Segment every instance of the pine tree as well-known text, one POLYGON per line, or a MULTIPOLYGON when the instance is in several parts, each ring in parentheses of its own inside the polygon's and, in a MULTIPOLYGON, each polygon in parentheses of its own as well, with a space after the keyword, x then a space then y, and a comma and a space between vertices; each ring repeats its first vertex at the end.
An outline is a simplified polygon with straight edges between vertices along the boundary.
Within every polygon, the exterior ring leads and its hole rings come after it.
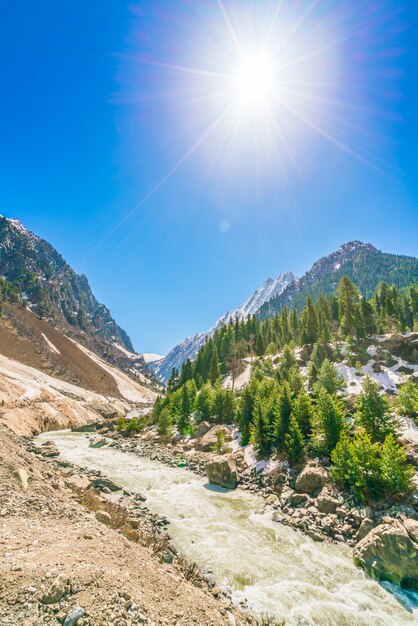
POLYGON ((359 295, 357 288, 345 274, 341 279, 337 289, 339 310, 339 320, 341 333, 345 337, 350 334, 354 336, 357 334, 360 319, 358 307, 359 295))
POLYGON ((358 398, 356 405, 357 412, 355 418, 358 425, 363 427, 373 440, 383 442, 386 436, 392 432, 396 432, 398 424, 396 418, 390 414, 388 401, 380 393, 379 387, 368 375, 365 379, 362 392, 358 398))
POLYGON ((178 370, 176 368, 172 368, 171 373, 169 380, 167 384, 167 393, 171 393, 178 389, 180 385, 180 378, 178 370))
POLYGON ((293 346, 289 345, 286 345, 283 350, 278 363, 277 371, 280 381, 288 381, 292 368, 296 365, 296 359, 295 359, 293 346))
POLYGON ((414 383, 413 379, 409 379, 399 388, 398 403, 398 413, 401 415, 405 415, 411 417, 416 417, 418 414, 418 385, 414 383))
POLYGON ((316 448, 322 452, 329 454, 335 447, 343 430, 344 420, 342 407, 336 396, 330 394, 324 389, 320 387, 317 400, 316 413, 313 426, 313 441, 316 448))
POLYGON ((313 409, 312 402, 309 395, 305 392, 301 391, 297 397, 294 403, 293 410, 293 414, 297 421, 303 434, 306 436, 311 432, 312 428, 313 409))
POLYGON ((289 431, 290 425, 290 418, 292 411, 292 402, 289 384, 285 381, 282 386, 279 397, 278 404, 278 414, 274 425, 275 433, 275 439, 276 445, 279 450, 284 450, 285 444, 285 439, 286 435, 289 431))
POLYGON ((164 408, 159 415, 157 423, 157 428, 159 436, 163 439, 169 439, 172 434, 172 417, 170 412, 168 408, 164 408))
POLYGON ((265 458, 269 456, 271 452, 271 437, 269 425, 266 418, 266 412, 265 403, 262 399, 257 398, 254 405, 253 416, 250 431, 251 432, 250 441, 254 446, 254 448, 257 452, 259 458, 265 458))
POLYGON ((311 344, 317 342, 319 335, 319 327, 317 315, 312 299, 310 295, 308 295, 306 305, 306 312, 305 333, 305 337, 306 343, 311 344))
POLYGON ((315 387, 316 393, 318 393, 318 389, 321 387, 325 389, 329 394, 334 394, 342 388, 342 382, 341 378, 338 374, 337 370, 334 364, 327 359, 325 359, 322 364, 320 370, 318 374, 317 381, 315 387))
POLYGON ((241 435, 241 445, 248 445, 250 438, 250 426, 254 410, 255 398, 257 391, 258 384, 253 380, 243 390, 240 401, 238 419, 238 424, 241 435))
POLYGON ((259 356, 263 356, 265 350, 263 338, 260 332, 256 336, 255 349, 256 355, 259 356))
POLYGON ((221 377, 219 361, 217 347, 216 349, 216 345, 213 350, 210 365, 210 381, 212 384, 214 386, 220 382, 221 377))
POLYGON ((312 389, 317 379, 322 364, 327 357, 327 350, 323 343, 318 343, 314 345, 311 355, 311 358, 309 363, 308 372, 309 385, 311 389, 312 389))
POLYGON ((213 388, 208 384, 204 384, 197 396, 196 405, 196 409, 197 417, 199 421, 211 421, 214 414, 214 395, 213 388))
POLYGON ((296 419, 291 415, 289 427, 289 430, 285 437, 285 451, 290 464, 293 465, 299 463, 303 459, 305 451, 304 446, 304 440, 302 432, 296 419))
POLYGON ((414 471, 412 466, 407 463, 407 456, 405 450, 397 443, 393 434, 388 434, 385 439, 381 451, 381 473, 383 485, 386 494, 399 497, 408 494, 412 491, 414 471))

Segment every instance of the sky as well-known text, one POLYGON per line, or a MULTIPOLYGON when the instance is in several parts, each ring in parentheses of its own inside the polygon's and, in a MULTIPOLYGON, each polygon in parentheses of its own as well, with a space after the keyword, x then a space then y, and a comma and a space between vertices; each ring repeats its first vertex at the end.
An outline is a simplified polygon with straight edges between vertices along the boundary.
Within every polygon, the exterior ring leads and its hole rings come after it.
POLYGON ((87 275, 96 297, 107 305, 117 322, 128 332, 137 351, 164 354, 181 339, 209 327, 220 315, 243 302, 266 278, 290 270, 300 275, 318 259, 349 240, 360 239, 388 252, 417 255, 418 229, 418 5, 407 0, 315 0, 145 0, 133 3, 116 0, 39 0, 35 2, 0 2, 0 141, 0 214, 20 219, 25 226, 53 244, 76 271, 87 275))

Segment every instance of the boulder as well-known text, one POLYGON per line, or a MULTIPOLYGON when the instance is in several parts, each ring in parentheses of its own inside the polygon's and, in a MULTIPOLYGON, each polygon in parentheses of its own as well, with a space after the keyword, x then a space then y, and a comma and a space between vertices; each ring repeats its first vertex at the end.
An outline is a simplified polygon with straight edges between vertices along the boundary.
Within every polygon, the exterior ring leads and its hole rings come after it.
POLYGON ((74 626, 77 624, 78 620, 82 618, 85 614, 85 613, 84 609, 80 607, 76 607, 76 608, 68 613, 65 619, 63 626, 74 626))
POLYGON ((89 488, 90 484, 90 480, 85 476, 80 475, 76 474, 66 478, 65 481, 66 485, 71 489, 78 491, 83 491, 89 488))
POLYGON ((382 524, 371 530, 354 548, 354 562, 361 567, 370 575, 379 580, 385 580, 418 590, 418 522, 409 518, 403 522, 397 519, 385 517, 382 524))
POLYGON ((375 526, 374 522, 369 518, 365 518, 362 522, 355 537, 356 541, 358 542, 362 540, 375 526))
POLYGON ((217 442, 216 434, 219 429, 223 430, 225 435, 225 440, 230 442, 231 438, 230 431, 224 426, 217 425, 213 427, 200 439, 195 446, 196 450, 200 451, 209 452, 213 450, 217 442))
POLYGON ((92 423, 91 423, 72 427, 71 430, 72 432, 76 432, 89 433, 97 431, 101 426, 101 424, 96 422, 92 423))
POLYGON ((100 522, 106 525, 110 526, 112 520, 110 514, 105 511, 101 510, 98 510, 95 515, 96 519, 100 522))
POLYGON ((103 489, 105 488, 110 490, 111 491, 118 491, 123 489, 123 487, 117 483, 107 478, 99 477, 101 478, 96 478, 91 481, 91 483, 95 488, 99 489, 103 489))
POLYGON ((211 483, 225 488, 232 489, 236 488, 239 478, 235 462, 232 457, 217 456, 206 466, 206 472, 209 482, 211 483))
POLYGON ((59 456, 59 451, 55 443, 51 441, 47 441, 40 445, 40 451, 43 456, 50 458, 59 456))
POLYGON ((65 595, 69 593, 70 589, 70 582, 67 576, 63 573, 58 575, 40 601, 45 604, 51 604, 59 602, 65 595))
POLYGON ((338 500, 331 495, 327 489, 323 489, 317 498, 317 507, 319 511, 326 514, 335 513, 339 505, 338 500))
POLYGON ((26 492, 28 489, 28 476, 27 472, 25 468, 19 468, 16 473, 21 485, 23 491, 26 492))
POLYGON ((202 421, 197 427, 195 433, 195 438, 197 439, 201 439, 206 433, 210 431, 212 427, 210 423, 206 421, 202 421))
POLYGON ((296 480, 296 490, 300 493, 306 493, 310 494, 322 488, 326 483, 328 479, 328 475, 325 469, 317 465, 307 465, 299 474, 296 480))
POLYGON ((94 448, 94 449, 103 447, 108 444, 106 439, 95 439, 97 440, 93 440, 89 445, 90 448, 94 448))

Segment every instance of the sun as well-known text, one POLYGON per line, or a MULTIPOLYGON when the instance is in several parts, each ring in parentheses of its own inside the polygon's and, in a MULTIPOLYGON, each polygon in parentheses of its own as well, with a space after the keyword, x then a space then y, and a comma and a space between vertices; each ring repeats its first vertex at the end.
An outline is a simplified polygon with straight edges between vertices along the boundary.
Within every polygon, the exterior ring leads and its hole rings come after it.
POLYGON ((276 90, 274 67, 267 57, 261 53, 245 56, 233 76, 233 84, 237 99, 241 106, 257 108, 267 103, 269 99, 273 97, 276 90))

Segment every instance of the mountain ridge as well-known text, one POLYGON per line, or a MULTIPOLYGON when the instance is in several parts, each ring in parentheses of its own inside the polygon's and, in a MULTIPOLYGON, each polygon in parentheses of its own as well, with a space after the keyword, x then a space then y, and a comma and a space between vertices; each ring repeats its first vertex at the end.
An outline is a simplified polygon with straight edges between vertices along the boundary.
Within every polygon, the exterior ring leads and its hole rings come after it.
POLYGON ((267 278, 259 288, 255 290, 251 296, 242 304, 231 311, 227 311, 223 316, 219 317, 215 323, 207 330, 185 338, 184 340, 172 348, 164 358, 156 362, 149 362, 149 366, 161 380, 166 381, 169 377, 173 368, 180 368, 183 362, 188 358, 192 359, 199 349, 214 332, 224 324, 228 323, 236 318, 243 319, 257 312, 262 304, 275 295, 281 293, 285 287, 296 279, 295 275, 291 272, 282 272, 275 279, 267 278))

